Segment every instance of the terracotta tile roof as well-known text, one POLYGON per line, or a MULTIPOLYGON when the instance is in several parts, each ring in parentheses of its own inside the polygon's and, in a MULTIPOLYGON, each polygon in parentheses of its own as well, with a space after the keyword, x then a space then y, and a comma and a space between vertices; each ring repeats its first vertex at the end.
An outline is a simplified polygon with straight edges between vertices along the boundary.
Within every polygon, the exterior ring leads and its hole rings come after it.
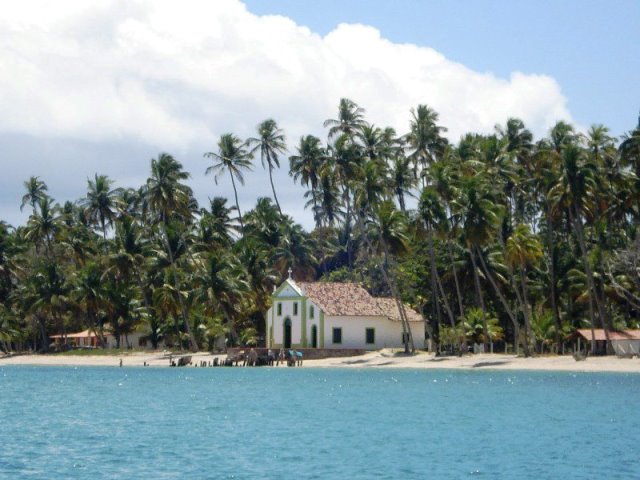
MULTIPOLYGON (((374 299, 377 301, 379 307, 384 314, 392 320, 400 322, 401 321, 397 306, 395 300, 391 297, 379 297, 374 299)), ((421 315, 412 308, 405 304, 405 311, 409 322, 422 322, 424 321, 421 315)))
MULTIPOLYGON (((308 298, 314 302, 326 315, 333 316, 380 316, 387 317, 394 321, 400 321, 395 301, 391 298, 379 298, 371 296, 362 286, 356 283, 320 282, 298 282, 296 284, 308 298)), ((409 321, 423 321, 421 316, 410 307, 405 305, 409 321)))
MULTIPOLYGON (((609 331, 609 338, 612 340, 640 340, 640 329, 627 329, 629 330, 617 331, 609 331)), ((592 336, 591 329, 577 329, 576 334, 580 336, 589 341, 591 341, 592 336)), ((594 336, 596 341, 605 341, 606 337, 603 329, 594 329, 594 336)))
MULTIPOLYGON (((49 335, 50 338, 67 338, 71 339, 76 338, 97 338, 98 335, 90 329, 85 330, 80 332, 75 333, 71 333, 64 335, 60 334, 56 335, 49 335)), ((104 335, 107 336, 111 334, 105 330, 104 335)))

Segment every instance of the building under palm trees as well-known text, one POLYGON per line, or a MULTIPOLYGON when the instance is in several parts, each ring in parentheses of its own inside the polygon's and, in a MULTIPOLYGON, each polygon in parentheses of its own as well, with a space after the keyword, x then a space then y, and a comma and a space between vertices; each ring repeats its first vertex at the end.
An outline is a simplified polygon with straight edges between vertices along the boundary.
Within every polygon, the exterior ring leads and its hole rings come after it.
MULTIPOLYGON (((291 348, 359 349, 372 350, 383 348, 403 348, 404 342, 403 325, 394 299, 388 298, 372 297, 361 285, 354 283, 320 282, 296 282, 289 277, 272 295, 272 306, 267 313, 267 348, 291 348)), ((418 348, 423 346, 425 335, 425 322, 421 315, 407 306, 406 311, 411 332, 418 348)))

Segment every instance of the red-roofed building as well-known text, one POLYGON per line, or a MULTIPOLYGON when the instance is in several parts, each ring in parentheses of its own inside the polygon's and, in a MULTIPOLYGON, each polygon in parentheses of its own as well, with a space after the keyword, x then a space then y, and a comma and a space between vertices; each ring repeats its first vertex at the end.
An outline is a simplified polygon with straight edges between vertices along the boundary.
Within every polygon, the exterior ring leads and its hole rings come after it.
MULTIPOLYGON (((614 351, 618 355, 640 355, 640 329, 628 329, 620 331, 609 331, 609 338, 614 351)), ((603 329, 594 329, 592 334, 592 329, 577 329, 574 335, 578 342, 578 349, 581 350, 583 345, 588 347, 593 338, 596 343, 596 352, 603 355, 606 351, 606 336, 603 329)))
MULTIPOLYGON (((320 282, 296 282, 289 278, 272 294, 272 306, 267 313, 267 348, 314 348, 357 349, 374 350, 382 348, 401 348, 404 344, 402 324, 396 303, 392 298, 372 297, 361 285, 354 283, 320 282)), ((416 348, 424 348, 425 322, 421 315, 405 304, 405 309, 416 348)))

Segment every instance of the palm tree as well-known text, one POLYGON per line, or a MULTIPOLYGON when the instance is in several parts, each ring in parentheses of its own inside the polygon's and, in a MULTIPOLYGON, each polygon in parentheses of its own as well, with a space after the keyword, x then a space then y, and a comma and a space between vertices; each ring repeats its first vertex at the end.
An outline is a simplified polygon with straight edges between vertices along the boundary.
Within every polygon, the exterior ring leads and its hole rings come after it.
POLYGON ((105 343, 103 331, 103 324, 100 320, 100 314, 101 308, 105 301, 105 286, 102 279, 103 271, 100 265, 96 261, 91 261, 81 270, 77 273, 74 291, 76 301, 86 315, 89 329, 93 330, 98 336, 100 344, 104 347, 105 343))
POLYGON ((331 138, 338 134, 346 135, 350 137, 354 135, 358 129, 364 125, 364 110, 351 100, 346 98, 341 98, 339 103, 338 112, 338 119, 326 119, 323 124, 324 127, 330 127, 329 132, 329 138, 331 138))
POLYGON ((303 186, 311 186, 311 202, 313 206, 314 218, 317 228, 322 224, 320 218, 317 214, 318 205, 317 198, 317 191, 320 180, 320 174, 325 157, 325 152, 321 145, 320 139, 311 135, 301 137, 299 146, 297 148, 298 155, 289 156, 290 166, 289 175, 293 177, 295 182, 299 180, 303 186))
POLYGON ((423 169, 429 164, 435 161, 443 155, 447 142, 445 138, 440 135, 448 129, 437 124, 439 114, 426 105, 422 104, 411 110, 412 118, 410 124, 411 131, 406 137, 409 146, 412 151, 409 156, 414 162, 414 176, 418 179, 418 165, 423 169))
POLYGON ((46 197, 48 188, 45 182, 41 181, 38 176, 31 176, 24 184, 26 192, 22 199, 20 207, 21 212, 27 204, 31 205, 34 214, 35 213, 36 207, 39 202, 46 197))
POLYGON ((33 241, 37 246, 40 242, 44 241, 48 256, 51 252, 51 243, 55 234, 59 229, 58 206, 52 205, 53 200, 46 196, 37 200, 38 209, 34 208, 34 212, 30 217, 27 223, 25 238, 33 241))
POLYGON ((307 207, 312 207, 317 228, 322 225, 333 227, 336 222, 344 218, 344 213, 341 203, 341 196, 334 173, 331 169, 325 169, 321 174, 319 183, 316 189, 313 189, 305 193, 305 198, 311 197, 304 206, 307 207))
POLYGON ((274 253, 275 267, 280 273, 281 277, 284 277, 285 271, 289 268, 293 268, 293 273, 297 279, 313 280, 315 277, 315 268, 318 262, 313 253, 313 246, 308 235, 299 224, 295 224, 288 216, 280 227, 281 235, 281 239, 279 244, 274 253))
POLYGON ((104 240, 106 241, 106 228, 112 226, 117 214, 118 205, 119 201, 118 198, 121 193, 121 189, 110 189, 113 183, 106 175, 101 175, 95 174, 94 180, 88 179, 88 189, 87 196, 83 204, 87 220, 91 223, 100 225, 104 240))
POLYGON ((160 153, 157 159, 151 159, 151 174, 146 183, 143 193, 143 200, 148 210, 154 214, 153 223, 166 223, 173 218, 184 219, 190 217, 190 204, 192 197, 192 191, 183 181, 189 178, 190 174, 183 170, 182 164, 166 153, 160 153))
POLYGON ((391 179, 392 187, 397 198, 402 212, 406 213, 405 195, 410 195, 410 191, 415 185, 415 178, 411 172, 410 163, 410 159, 398 154, 392 161, 391 174, 391 179))
POLYGON ((520 282, 522 290, 522 295, 521 304, 525 321, 525 337, 526 352, 532 339, 532 323, 528 290, 528 269, 536 267, 543 254, 542 246, 536 236, 531 233, 527 225, 519 224, 515 229, 513 233, 508 239, 506 245, 506 259, 510 266, 519 270, 520 282))
MULTIPOLYGON (((595 304, 607 341, 607 349, 611 348, 608 331, 609 327, 604 309, 595 286, 594 276, 585 239, 583 220, 593 218, 594 214, 594 195, 597 189, 597 171, 595 165, 586 161, 583 151, 575 145, 569 145, 562 150, 562 166, 561 175, 556 184, 550 191, 549 195, 552 200, 554 210, 562 209, 568 213, 569 221, 575 232, 582 257, 582 261, 587 281, 589 296, 590 321, 593 329, 594 321, 593 305, 595 304)), ((592 339, 592 352, 595 353, 595 343, 592 339)))
POLYGON ((218 248, 229 248, 233 243, 233 234, 238 231, 237 224, 231 216, 236 207, 227 207, 227 198, 219 197, 214 197, 210 202, 210 210, 202 209, 200 220, 200 236, 199 240, 202 247, 206 250, 218 248))
POLYGON ((249 292, 249 288, 244 270, 234 257, 224 252, 210 253, 204 260, 203 268, 199 268, 197 276, 194 280, 197 287, 197 298, 204 304, 206 313, 213 316, 221 313, 232 337, 232 343, 238 340, 237 327, 237 316, 241 304, 249 292))
POLYGON ((631 166, 634 170, 638 178, 640 178, 640 117, 639 119, 639 123, 637 128, 623 136, 623 140, 619 147, 619 151, 623 164, 631 166))
POLYGON ((154 223, 159 226, 161 233, 161 238, 167 253, 172 272, 171 276, 172 288, 176 292, 185 329, 189 337, 190 346, 193 351, 197 351, 198 346, 189 321, 186 306, 180 288, 178 270, 176 264, 174 243, 179 243, 186 246, 182 230, 174 235, 178 224, 184 228, 191 219, 191 212, 193 204, 191 189, 182 182, 188 178, 189 174, 182 170, 182 164, 168 154, 159 154, 158 159, 152 159, 151 170, 151 175, 147 180, 145 194, 145 201, 153 216, 154 223), (173 237, 178 237, 177 241, 172 241, 173 237))
MULTIPOLYGON (((361 221, 365 221, 374 232, 374 236, 377 240, 378 245, 377 249, 382 251, 384 258, 382 272, 386 283, 396 304, 403 328, 403 340, 405 348, 405 353, 415 353, 415 344, 403 301, 400 294, 395 277, 390 271, 394 256, 408 251, 408 239, 406 235, 406 229, 405 216, 395 208, 392 201, 386 200, 371 206, 374 208, 368 212, 361 208, 359 209, 361 221)), ((368 235, 365 231, 364 237, 367 241, 369 248, 373 251, 373 244, 368 239, 368 235)))
POLYGON ((250 153, 253 156, 257 150, 260 150, 260 155, 263 167, 264 168, 268 167, 270 180, 275 202, 281 216, 282 212, 277 198, 272 176, 272 172, 275 167, 279 168, 280 166, 278 155, 285 153, 286 149, 285 137, 283 132, 277 125, 274 119, 267 119, 258 125, 259 138, 250 138, 246 141, 248 146, 254 146, 250 153))
POLYGON ((484 315, 485 327, 485 337, 489 337, 486 330, 486 309, 478 274, 477 256, 482 257, 480 247, 489 241, 498 228, 501 222, 501 210, 483 175, 479 174, 474 176, 463 179, 459 198, 452 202, 452 207, 462 226, 466 245, 472 264, 473 276, 479 303, 484 315))
POLYGON ((218 180, 224 174, 225 170, 229 172, 231 179, 235 197, 236 207, 238 212, 241 229, 244 233, 244 225, 238 199, 237 190, 235 183, 236 178, 243 186, 244 182, 243 170, 252 170, 251 164, 252 154, 246 148, 246 143, 244 143, 236 136, 230 133, 222 135, 218 143, 218 152, 209 152, 204 154, 205 157, 210 158, 214 160, 214 164, 206 169, 205 174, 213 173, 216 185, 218 180))
MULTIPOLYGON (((427 187, 422 192, 419 205, 419 211, 426 228, 430 263, 431 285, 434 305, 436 309, 436 315, 438 323, 437 330, 439 333, 439 328, 442 322, 438 299, 438 295, 442 300, 448 315, 452 329, 455 330, 455 319, 447 297, 442 284, 437 268, 435 251, 434 247, 433 232, 437 226, 446 221, 446 213, 435 189, 431 187, 427 187)), ((460 344, 460 355, 465 351, 464 344, 460 344)))

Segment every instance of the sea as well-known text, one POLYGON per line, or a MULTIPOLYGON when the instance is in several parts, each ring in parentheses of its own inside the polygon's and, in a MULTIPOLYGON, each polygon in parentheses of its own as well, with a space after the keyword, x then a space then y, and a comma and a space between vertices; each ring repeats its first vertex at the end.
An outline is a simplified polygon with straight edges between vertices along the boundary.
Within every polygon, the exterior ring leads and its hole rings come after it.
POLYGON ((141 368, 0 366, 0 479, 349 479, 461 479, 640 479, 640 374, 582 373, 514 371, 473 371, 369 369, 253 368, 141 368))

